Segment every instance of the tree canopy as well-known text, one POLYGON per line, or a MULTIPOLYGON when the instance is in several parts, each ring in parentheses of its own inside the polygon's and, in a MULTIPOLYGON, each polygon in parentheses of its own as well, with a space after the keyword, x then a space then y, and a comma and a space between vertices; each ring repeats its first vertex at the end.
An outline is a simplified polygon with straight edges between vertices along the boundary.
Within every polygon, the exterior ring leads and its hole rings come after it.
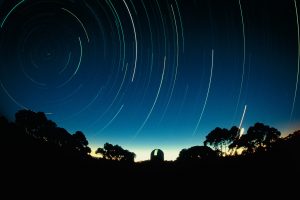
POLYGON ((207 146, 207 145, 211 146, 216 150, 217 150, 222 153, 221 154, 225 152, 226 154, 226 148, 235 140, 239 137, 239 128, 235 126, 234 126, 229 130, 223 127, 223 129, 218 127, 213 130, 206 136, 206 140, 204 141, 204 145, 207 146), (225 150, 222 149, 225 148, 225 150))
POLYGON ((134 158, 136 157, 135 153, 129 151, 122 148, 121 146, 117 145, 113 145, 109 143, 105 143, 103 148, 99 148, 96 150, 96 154, 100 154, 102 158, 109 160, 126 161, 130 162, 134 162, 134 158))
POLYGON ((206 146, 194 146, 187 149, 184 149, 180 151, 179 156, 177 159, 179 161, 184 161, 201 160, 207 160, 214 159, 218 156, 217 155, 216 151, 212 150, 210 147, 206 146))
MULTIPOLYGON (((209 132, 204 141, 204 146, 195 146, 181 150, 177 159, 179 161, 199 161, 215 159, 219 156, 231 156, 233 152, 244 155, 264 153, 275 154, 279 152, 285 152, 281 155, 296 155, 295 150, 299 149, 300 142, 300 131, 297 131, 284 138, 280 138, 281 133, 276 128, 260 123, 256 123, 247 130, 246 134, 240 136, 240 131, 238 127, 234 126, 229 129, 218 127, 209 132)), ((82 131, 77 131, 73 134, 69 133, 65 128, 58 127, 56 123, 46 117, 45 113, 41 112, 34 112, 30 110, 20 110, 15 115, 15 122, 10 123, 5 117, 0 116, 0 131, 2 134, 1 144, 6 147, 8 143, 13 142, 25 150, 32 145, 39 143, 38 147, 53 146, 65 155, 75 155, 81 157, 89 156, 91 150, 87 139, 82 131), (15 138, 10 137, 15 134, 15 138), (28 145, 22 145, 23 143, 28 145)), ((102 158, 106 160, 133 162, 136 156, 134 153, 120 147, 122 146, 105 143, 103 148, 97 148, 96 153, 102 158)), ((35 151, 26 151, 30 153, 35 151)))
POLYGON ((88 142, 83 132, 79 131, 75 132, 73 135, 63 128, 58 127, 55 122, 49 120, 43 112, 34 112, 30 110, 19 110, 15 115, 15 120, 16 126, 22 130, 27 134, 41 140, 49 143, 54 144, 68 152, 73 153, 79 154, 84 156, 90 154, 91 150, 88 146, 88 142))
POLYGON ((257 123, 253 126, 249 127, 247 134, 243 135, 239 138, 233 141, 229 146, 231 149, 235 148, 237 149, 242 148, 244 149, 244 153, 253 153, 260 150, 260 151, 264 151, 268 149, 277 141, 281 134, 282 133, 275 128, 269 126, 262 123, 257 123))

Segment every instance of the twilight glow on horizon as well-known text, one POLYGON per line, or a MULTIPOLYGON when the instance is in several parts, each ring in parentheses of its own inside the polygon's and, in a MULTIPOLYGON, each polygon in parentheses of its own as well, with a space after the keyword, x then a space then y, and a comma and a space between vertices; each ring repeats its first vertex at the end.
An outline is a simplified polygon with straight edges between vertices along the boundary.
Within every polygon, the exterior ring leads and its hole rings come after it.
POLYGON ((248 127, 260 122, 275 127, 284 134, 292 133, 296 129, 300 129, 299 55, 300 51, 299 17, 300 1, 290 0, 269 1, 265 0, 91 0, 0 0, 0 113, 13 121, 15 111, 22 109, 45 112, 49 118, 73 134, 78 129, 84 132, 93 150, 102 146, 106 142, 119 145, 137 154, 137 160, 148 160, 152 150, 158 148, 164 150, 166 160, 175 160, 181 149, 203 144, 206 135, 216 127, 229 128, 235 125, 247 131, 248 127))

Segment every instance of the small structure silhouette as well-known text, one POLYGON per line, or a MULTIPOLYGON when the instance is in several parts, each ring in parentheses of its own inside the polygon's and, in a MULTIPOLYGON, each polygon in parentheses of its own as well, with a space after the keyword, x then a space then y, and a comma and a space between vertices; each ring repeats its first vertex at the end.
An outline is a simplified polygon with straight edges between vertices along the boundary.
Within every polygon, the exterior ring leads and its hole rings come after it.
POLYGON ((158 149, 154 149, 151 153, 151 161, 161 162, 164 161, 164 154, 162 150, 158 149))

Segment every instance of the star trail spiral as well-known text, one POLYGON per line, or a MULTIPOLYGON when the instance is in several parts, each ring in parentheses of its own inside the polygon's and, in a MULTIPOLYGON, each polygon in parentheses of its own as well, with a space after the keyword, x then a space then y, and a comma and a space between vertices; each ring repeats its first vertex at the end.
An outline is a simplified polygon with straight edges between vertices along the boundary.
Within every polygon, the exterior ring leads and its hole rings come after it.
POLYGON ((1 0, 0 8, 0 112, 11 118, 17 110, 26 109, 45 112, 48 118, 52 119, 71 132, 81 130, 85 133, 93 148, 101 146, 106 142, 117 143, 136 152, 141 159, 145 150, 160 148, 165 150, 167 159, 174 159, 174 152, 192 145, 200 145, 206 134, 217 126, 229 128, 234 125, 246 128, 258 121, 277 127, 283 132, 300 126, 300 104, 298 88, 300 51, 299 34, 298 0, 293 0, 272 2, 265 0, 260 1, 232 0, 225 1, 211 0, 93 0, 89 1, 65 0, 1 0))

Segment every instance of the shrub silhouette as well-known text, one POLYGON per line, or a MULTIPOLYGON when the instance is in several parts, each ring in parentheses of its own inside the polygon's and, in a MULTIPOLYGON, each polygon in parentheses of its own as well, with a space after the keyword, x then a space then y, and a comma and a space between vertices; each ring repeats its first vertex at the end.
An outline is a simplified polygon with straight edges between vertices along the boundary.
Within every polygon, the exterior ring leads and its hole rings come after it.
POLYGON ((187 149, 184 149, 180 151, 179 156, 177 159, 179 161, 191 161, 200 160, 204 161, 216 159, 217 157, 217 152, 211 149, 210 147, 206 146, 194 146, 187 149))

